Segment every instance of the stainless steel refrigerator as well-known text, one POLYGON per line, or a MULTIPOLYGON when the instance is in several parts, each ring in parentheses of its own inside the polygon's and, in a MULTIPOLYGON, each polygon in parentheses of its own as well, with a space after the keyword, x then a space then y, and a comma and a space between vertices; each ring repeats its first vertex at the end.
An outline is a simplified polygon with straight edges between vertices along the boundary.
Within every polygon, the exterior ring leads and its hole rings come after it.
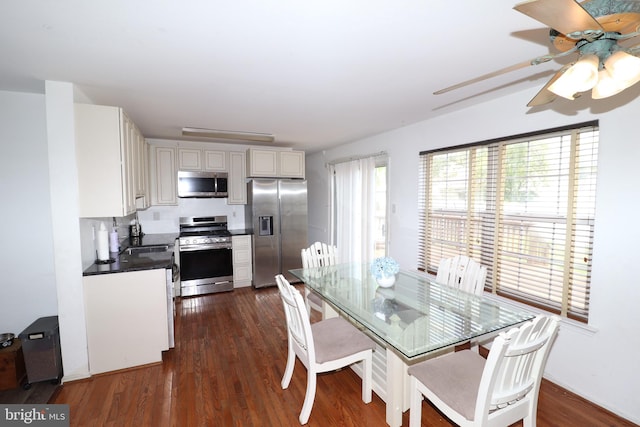
POLYGON ((252 179, 248 184, 248 202, 246 206, 245 217, 246 226, 253 229, 253 286, 257 288, 276 285, 275 278, 276 274, 283 274, 290 282, 299 281, 290 274, 288 270, 302 267, 300 250, 308 246, 307 235, 307 186, 306 181, 293 179, 252 179))

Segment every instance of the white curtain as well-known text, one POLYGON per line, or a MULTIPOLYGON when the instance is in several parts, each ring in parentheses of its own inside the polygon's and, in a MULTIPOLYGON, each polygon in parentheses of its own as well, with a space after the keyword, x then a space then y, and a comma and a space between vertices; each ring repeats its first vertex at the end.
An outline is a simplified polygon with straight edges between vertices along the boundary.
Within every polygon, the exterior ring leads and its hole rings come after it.
POLYGON ((341 262, 368 262, 372 260, 375 248, 374 233, 375 169, 376 165, 374 156, 335 164, 331 166, 332 178, 332 203, 331 234, 335 239, 334 243, 338 249, 341 262))

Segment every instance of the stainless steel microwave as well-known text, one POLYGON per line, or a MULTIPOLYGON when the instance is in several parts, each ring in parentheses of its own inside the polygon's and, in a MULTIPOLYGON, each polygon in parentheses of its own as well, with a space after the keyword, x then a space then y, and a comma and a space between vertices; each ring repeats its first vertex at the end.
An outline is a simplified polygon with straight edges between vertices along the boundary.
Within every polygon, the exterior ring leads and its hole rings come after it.
POLYGON ((185 198, 226 198, 228 195, 227 189, 228 181, 228 174, 223 172, 208 172, 186 171, 178 171, 178 197, 185 198))

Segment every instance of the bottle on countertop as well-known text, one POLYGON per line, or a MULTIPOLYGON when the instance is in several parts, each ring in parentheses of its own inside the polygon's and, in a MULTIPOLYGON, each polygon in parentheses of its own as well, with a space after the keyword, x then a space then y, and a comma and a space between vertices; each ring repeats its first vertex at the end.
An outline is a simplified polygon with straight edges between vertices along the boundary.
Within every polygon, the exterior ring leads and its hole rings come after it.
POLYGON ((142 237, 143 234, 138 220, 137 213, 135 217, 131 222, 129 228, 129 234, 130 238, 137 238, 142 237))
POLYGON ((113 253, 115 253, 119 252, 119 240, 117 228, 117 223, 115 217, 113 217, 113 226, 112 230, 109 235, 109 251, 113 253))

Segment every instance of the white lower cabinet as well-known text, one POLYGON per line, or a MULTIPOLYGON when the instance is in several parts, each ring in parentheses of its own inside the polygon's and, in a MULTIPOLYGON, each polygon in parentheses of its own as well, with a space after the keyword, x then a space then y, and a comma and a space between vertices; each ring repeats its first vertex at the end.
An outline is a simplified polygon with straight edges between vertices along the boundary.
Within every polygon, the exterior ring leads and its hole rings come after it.
POLYGON ((151 270, 83 276, 83 284, 89 359, 89 371, 93 375, 162 361, 162 351, 169 350, 166 286, 166 273, 164 268, 151 270))
POLYGON ((252 258, 251 235, 240 235, 236 236, 232 236, 233 270, 234 289, 235 288, 251 286, 252 282, 252 258))

